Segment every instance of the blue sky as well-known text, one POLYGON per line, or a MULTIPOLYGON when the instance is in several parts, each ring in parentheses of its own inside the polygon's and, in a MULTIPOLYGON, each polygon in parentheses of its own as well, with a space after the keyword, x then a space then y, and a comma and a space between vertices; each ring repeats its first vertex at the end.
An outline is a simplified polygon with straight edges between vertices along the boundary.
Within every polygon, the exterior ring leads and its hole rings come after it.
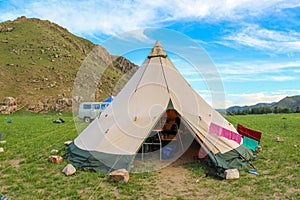
POLYGON ((84 1, 44 0, 40 1, 10 0, 0 0, 0 21, 12 20, 22 15, 50 20, 66 28, 72 33, 86 38, 107 48, 111 53, 123 55, 140 65, 147 55, 155 40, 159 39, 168 52, 174 64, 196 91, 215 107, 228 107, 234 105, 247 105, 262 102, 270 102, 277 101, 287 96, 300 95, 300 0, 188 0, 184 1, 174 0, 152 0, 136 1, 132 0, 114 1, 107 0, 97 1, 88 0, 84 1), (223 91, 224 105, 214 104, 214 94, 223 91), (200 63, 204 60, 195 59, 189 55, 200 56, 206 55, 206 62, 211 58, 211 63, 200 63), (207 66, 218 76, 208 77, 207 66), (185 47, 193 47, 193 51, 185 50, 185 47), (205 65, 202 69, 200 65, 205 65))

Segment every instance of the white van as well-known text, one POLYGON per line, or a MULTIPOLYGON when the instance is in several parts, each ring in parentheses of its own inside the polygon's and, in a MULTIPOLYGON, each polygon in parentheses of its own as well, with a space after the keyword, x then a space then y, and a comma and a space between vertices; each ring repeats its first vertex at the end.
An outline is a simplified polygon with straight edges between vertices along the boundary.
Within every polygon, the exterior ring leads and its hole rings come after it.
POLYGON ((99 116, 102 111, 111 103, 109 102, 84 102, 80 104, 79 109, 78 117, 88 123, 90 122, 98 116, 99 116))

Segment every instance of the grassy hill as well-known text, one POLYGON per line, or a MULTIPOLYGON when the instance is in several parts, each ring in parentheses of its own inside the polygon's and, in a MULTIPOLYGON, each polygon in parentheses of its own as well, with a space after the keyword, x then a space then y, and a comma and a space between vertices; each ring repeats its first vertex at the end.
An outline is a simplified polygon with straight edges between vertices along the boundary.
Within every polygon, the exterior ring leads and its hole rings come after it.
POLYGON ((0 97, 0 102, 4 97, 11 96, 17 98, 19 107, 35 106, 44 108, 48 110, 62 98, 71 98, 75 78, 80 67, 85 62, 91 62, 86 59, 90 52, 96 50, 97 54, 94 62, 106 67, 103 75, 98 85, 95 98, 100 101, 111 95, 112 91, 116 84, 123 74, 132 69, 136 69, 136 66, 124 58, 117 57, 113 61, 111 55, 102 47, 87 40, 74 35, 58 25, 48 21, 32 18, 21 17, 13 21, 7 21, 0 24, 0 86, 1 90, 0 97))
POLYGON ((300 95, 295 95, 297 96, 286 97, 275 104, 273 107, 288 108, 293 111, 297 110, 300 106, 300 95))

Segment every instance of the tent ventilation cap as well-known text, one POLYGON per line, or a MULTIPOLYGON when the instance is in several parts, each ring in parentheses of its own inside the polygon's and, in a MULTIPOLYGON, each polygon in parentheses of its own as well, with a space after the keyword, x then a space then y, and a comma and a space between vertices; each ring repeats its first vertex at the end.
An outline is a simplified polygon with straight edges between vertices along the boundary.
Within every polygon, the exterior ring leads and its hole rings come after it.
POLYGON ((148 54, 148 58, 159 57, 161 57, 166 58, 167 56, 166 52, 165 51, 161 45, 159 41, 156 41, 156 42, 149 55, 148 54))

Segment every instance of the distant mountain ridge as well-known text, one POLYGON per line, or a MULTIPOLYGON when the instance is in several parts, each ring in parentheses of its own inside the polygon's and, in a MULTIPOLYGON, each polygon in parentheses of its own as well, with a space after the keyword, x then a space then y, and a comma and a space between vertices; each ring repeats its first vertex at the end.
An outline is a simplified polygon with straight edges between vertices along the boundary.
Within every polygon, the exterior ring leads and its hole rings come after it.
MULTIPOLYGON (((113 56, 108 53, 106 49, 87 40, 73 35, 64 28, 47 20, 42 20, 35 18, 27 18, 23 16, 13 21, 0 22, 0 102, 6 97, 12 97, 17 98, 18 106, 28 108, 39 111, 58 110, 57 105, 61 99, 67 99, 72 100, 72 93, 75 79, 79 69, 85 61, 102 68, 106 67, 100 81, 90 84, 96 84, 97 88, 95 92, 95 100, 99 101, 111 96, 113 91, 121 78, 128 72, 137 70, 137 66, 125 58, 120 56, 113 56), (93 50, 95 54, 88 62, 87 58, 93 50)), ((86 84, 89 79, 85 79, 82 84, 86 84)), ((89 75, 94 77, 94 74, 89 75)))
POLYGON ((259 103, 254 105, 246 106, 233 106, 226 109, 226 112, 229 113, 234 113, 239 111, 242 112, 248 109, 250 110, 259 108, 268 107, 272 109, 276 109, 279 108, 284 109, 288 109, 293 112, 297 111, 297 109, 300 109, 300 95, 296 95, 294 96, 288 96, 284 98, 277 102, 269 103, 259 103))
POLYGON ((241 111, 246 109, 250 109, 264 107, 268 106, 271 107, 275 105, 277 103, 275 102, 271 103, 259 103, 254 105, 246 106, 248 105, 242 106, 233 106, 226 109, 228 113, 228 111, 230 112, 235 111, 235 112, 239 110, 241 111))

